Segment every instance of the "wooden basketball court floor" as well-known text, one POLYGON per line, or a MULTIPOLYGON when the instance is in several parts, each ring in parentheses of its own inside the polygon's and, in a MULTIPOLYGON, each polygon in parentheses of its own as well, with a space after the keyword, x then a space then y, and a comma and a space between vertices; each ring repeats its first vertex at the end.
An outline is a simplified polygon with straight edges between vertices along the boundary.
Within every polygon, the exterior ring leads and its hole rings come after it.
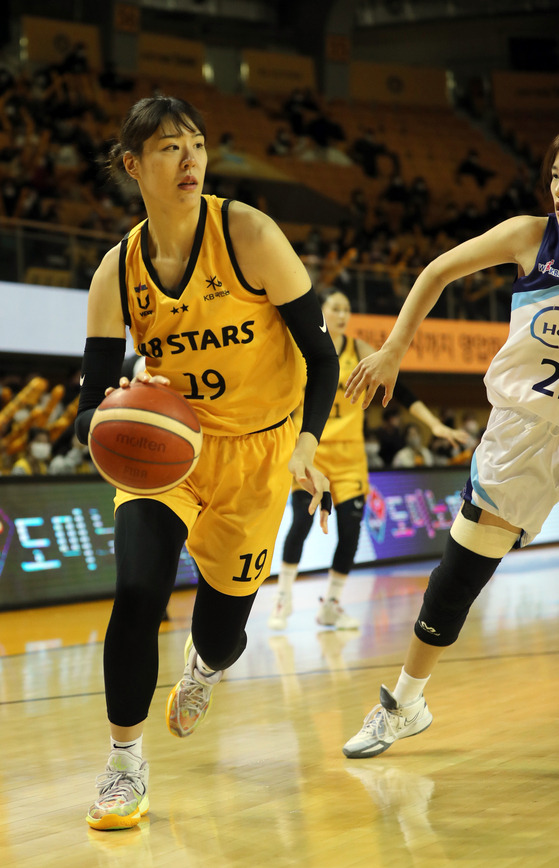
MULTIPOLYGON (((0 614, 0 724, 2 755, 0 774, 0 865, 4 868, 176 868, 247 868, 301 866, 316 868, 439 866, 550 868, 559 864, 559 712, 557 667, 559 660, 559 548, 547 547, 510 554, 474 606, 458 643, 443 656, 426 693, 435 721, 425 733, 398 743, 379 759, 347 760, 340 750, 378 698, 381 681, 393 688, 432 562, 354 571, 344 600, 347 610, 361 620, 361 630, 343 633, 321 628, 315 622, 316 602, 326 583, 324 574, 298 580, 295 589, 296 609, 284 634, 271 634, 266 623, 276 582, 267 582, 259 593, 248 628, 249 648, 216 690, 209 718, 191 738, 181 741, 168 734, 164 720, 165 698, 181 672, 182 646, 189 626, 194 592, 175 592, 169 607, 170 621, 162 624, 160 678, 144 736, 144 753, 151 763, 150 812, 135 829, 118 832, 96 832, 87 827, 84 814, 95 796, 94 777, 103 771, 108 747, 101 666, 102 640, 110 606, 109 601, 0 614)), ((127 666, 134 667, 133 648, 127 666)))

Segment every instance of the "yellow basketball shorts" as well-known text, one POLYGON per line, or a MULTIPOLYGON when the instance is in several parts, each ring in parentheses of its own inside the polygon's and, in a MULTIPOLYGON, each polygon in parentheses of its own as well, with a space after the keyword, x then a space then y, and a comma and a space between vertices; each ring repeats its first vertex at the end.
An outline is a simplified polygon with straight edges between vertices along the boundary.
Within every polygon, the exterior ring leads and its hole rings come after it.
MULTIPOLYGON (((357 441, 321 441, 315 456, 314 465, 329 479, 332 498, 334 506, 354 498, 364 495, 368 492, 368 470, 364 443, 357 441)), ((300 486, 294 481, 292 490, 300 490, 300 486)))
MULTIPOLYGON (((205 435, 199 461, 194 471, 183 483, 168 491, 149 498, 167 505, 184 523, 188 529, 187 547, 205 579, 214 589, 231 596, 247 596, 255 592, 269 575, 275 543, 289 493, 292 477, 287 467, 297 438, 294 426, 290 418, 284 424, 272 430, 241 436, 221 436, 205 435)), ((116 490, 115 509, 125 502, 144 497, 116 490)))

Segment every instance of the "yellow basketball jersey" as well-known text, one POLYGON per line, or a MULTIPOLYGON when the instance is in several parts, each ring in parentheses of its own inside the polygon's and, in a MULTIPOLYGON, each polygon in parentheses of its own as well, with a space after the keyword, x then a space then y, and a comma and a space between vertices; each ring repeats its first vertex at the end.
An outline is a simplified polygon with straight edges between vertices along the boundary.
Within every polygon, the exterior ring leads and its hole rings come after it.
MULTIPOLYGON (((345 343, 339 356, 340 374, 337 393, 321 438, 320 445, 331 442, 352 441, 364 442, 364 412, 361 406, 361 401, 353 404, 345 396, 345 385, 351 373, 360 360, 357 350, 355 340, 351 338, 345 338, 345 343)), ((302 420, 302 402, 293 416, 296 428, 299 432, 302 420)))
POLYGON ((305 380, 304 360, 280 314, 268 300, 265 289, 252 289, 243 276, 234 253, 228 226, 228 201, 211 196, 202 196, 198 224, 188 265, 178 288, 171 292, 162 286, 149 255, 147 219, 132 229, 120 244, 120 283, 124 320, 130 328, 136 352, 146 357, 146 370, 152 375, 160 374, 170 378, 172 388, 183 394, 192 404, 199 417, 203 430, 213 435, 243 435, 274 426, 291 413, 300 401, 305 380))

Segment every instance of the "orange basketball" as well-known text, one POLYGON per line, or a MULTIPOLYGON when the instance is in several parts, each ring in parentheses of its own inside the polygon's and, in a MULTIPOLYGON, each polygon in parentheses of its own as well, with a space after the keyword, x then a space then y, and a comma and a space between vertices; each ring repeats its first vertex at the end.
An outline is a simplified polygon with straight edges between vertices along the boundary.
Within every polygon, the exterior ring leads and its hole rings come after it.
POLYGON ((93 414, 89 434, 89 449, 93 461, 102 476, 115 487, 134 494, 157 494, 172 488, 184 480, 194 469, 198 460, 202 443, 202 431, 197 415, 190 404, 180 393, 160 384, 136 382, 126 389, 118 388, 104 399, 93 414))

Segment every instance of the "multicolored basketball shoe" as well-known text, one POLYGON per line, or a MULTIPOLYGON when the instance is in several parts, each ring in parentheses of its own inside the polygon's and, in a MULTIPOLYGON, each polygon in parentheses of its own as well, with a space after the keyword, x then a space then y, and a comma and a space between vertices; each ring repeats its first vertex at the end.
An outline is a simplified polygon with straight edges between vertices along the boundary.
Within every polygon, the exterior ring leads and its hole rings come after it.
POLYGON ((124 759, 120 754, 112 752, 109 757, 105 772, 97 777, 96 784, 99 790, 99 796, 95 803, 90 807, 86 820, 91 828, 99 830, 116 830, 134 827, 149 810, 149 801, 147 793, 149 771, 149 767, 147 762, 131 754, 124 759))
POLYGON ((374 757, 386 751, 395 741, 421 733, 430 726, 433 719, 422 693, 413 703, 406 705, 401 705, 383 684, 380 691, 380 704, 374 707, 365 719, 361 730, 344 745, 343 752, 347 757, 354 758, 374 757))
POLYGON ((185 668, 182 678, 175 686, 168 696, 166 707, 166 720, 169 731, 174 735, 180 738, 190 735, 194 730, 204 719, 210 706, 213 688, 223 678, 223 670, 217 670, 210 674, 204 674, 198 670, 197 665, 199 658, 192 641, 193 636, 189 635, 185 647, 185 668))

